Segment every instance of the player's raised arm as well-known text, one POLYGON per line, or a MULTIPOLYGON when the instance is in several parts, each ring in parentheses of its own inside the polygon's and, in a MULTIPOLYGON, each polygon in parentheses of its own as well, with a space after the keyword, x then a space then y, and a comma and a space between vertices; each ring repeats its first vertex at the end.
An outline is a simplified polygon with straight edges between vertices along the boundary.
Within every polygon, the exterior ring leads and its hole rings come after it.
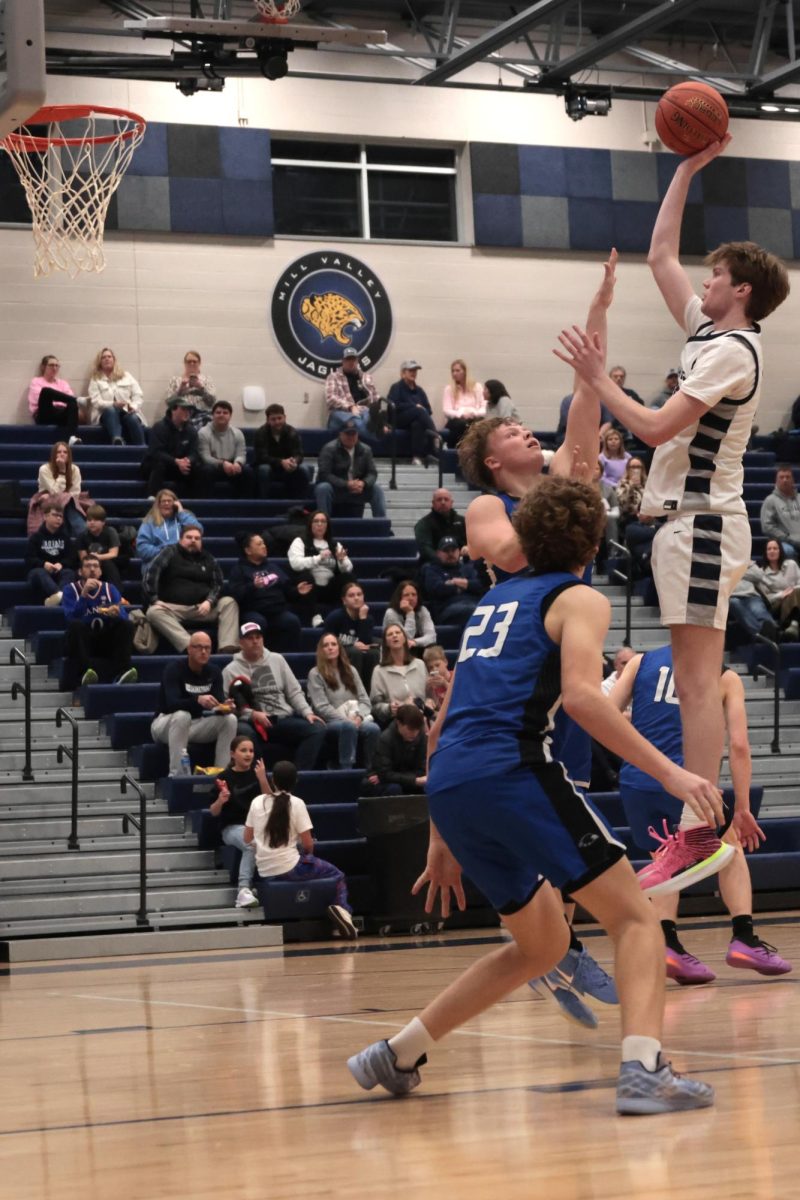
POLYGON ((632 700, 634 685, 642 659, 642 655, 638 654, 628 661, 611 689, 607 694, 609 699, 621 713, 627 712, 632 700))
MULTIPOLYGON (((576 372, 573 385, 573 399, 568 412, 564 442, 553 457, 549 469, 550 474, 574 478, 576 471, 576 462, 585 463, 591 479, 599 448, 600 404, 597 394, 576 372)), ((602 351, 604 365, 607 345, 607 312, 613 300, 618 256, 616 249, 612 248, 608 259, 603 265, 603 279, 590 304, 587 320, 587 330, 598 338, 602 351)))
POLYGON ((691 181, 695 174, 722 152, 730 142, 730 135, 726 134, 722 140, 713 143, 705 149, 682 160, 675 173, 660 207, 653 231, 648 257, 648 263, 657 285, 675 321, 684 330, 685 306, 695 291, 680 261, 680 233, 684 211, 691 181))

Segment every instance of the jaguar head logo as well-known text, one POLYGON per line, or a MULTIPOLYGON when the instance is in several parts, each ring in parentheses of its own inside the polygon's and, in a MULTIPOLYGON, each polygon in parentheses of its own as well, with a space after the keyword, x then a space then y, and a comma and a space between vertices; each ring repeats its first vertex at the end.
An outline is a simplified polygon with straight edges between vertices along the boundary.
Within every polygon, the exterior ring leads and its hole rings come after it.
POLYGON ((327 292, 322 294, 313 294, 303 299, 300 308, 302 318, 317 330, 321 339, 334 338, 339 345, 346 346, 351 344, 351 337, 346 331, 348 325, 357 331, 365 324, 365 318, 362 312, 346 297, 336 292, 327 292))

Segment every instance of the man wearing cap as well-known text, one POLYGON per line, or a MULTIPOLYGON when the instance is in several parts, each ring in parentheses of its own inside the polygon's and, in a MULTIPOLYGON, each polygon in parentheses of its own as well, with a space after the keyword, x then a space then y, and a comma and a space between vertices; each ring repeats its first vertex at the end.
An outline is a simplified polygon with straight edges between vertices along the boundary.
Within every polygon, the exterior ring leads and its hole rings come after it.
POLYGON ((650 403, 649 407, 655 409, 660 409, 673 394, 678 390, 680 381, 678 369, 670 368, 666 373, 663 387, 650 403))
POLYGON ((141 466, 142 475, 147 479, 147 489, 151 498, 164 487, 168 479, 175 489, 185 495, 197 494, 202 485, 202 474, 198 446, 198 436, 190 421, 192 402, 188 397, 175 396, 169 402, 165 416, 154 424, 149 431, 149 446, 141 466))
POLYGON ((401 365, 401 379, 392 385, 388 395, 389 404, 394 406, 394 424, 397 429, 408 429, 410 436, 413 465, 429 465, 437 462, 441 439, 436 429, 429 400, 424 390, 417 386, 416 379, 421 365, 416 359, 407 359, 401 365))
POLYGON ((215 765, 224 768, 229 762, 231 741, 236 732, 236 717, 225 702, 221 670, 209 662, 212 646, 210 637, 204 631, 195 631, 188 640, 185 657, 170 662, 163 671, 156 714, 150 727, 153 741, 169 744, 169 776, 179 774, 183 750, 193 742, 215 742, 215 765))
POLYGON ((198 447, 206 484, 225 483, 237 498, 252 498, 255 490, 255 479, 253 469, 247 465, 245 439, 242 431, 231 426, 232 406, 227 400, 218 399, 213 403, 211 423, 203 426, 198 433, 198 447))
POLYGON ((239 710, 238 732, 253 739, 257 757, 263 757, 266 747, 260 732, 265 730, 268 738, 293 748, 295 764, 298 770, 311 770, 315 767, 327 733, 324 722, 314 714, 304 695, 299 683, 284 657, 265 648, 261 627, 254 622, 246 622, 240 629, 239 650, 223 671, 223 685, 227 694, 234 679, 241 677, 249 680, 253 695, 253 707, 239 710))
POLYGON ((359 361, 359 353, 353 346, 344 350, 341 368, 328 374, 325 385, 325 398, 328 411, 328 428, 337 431, 348 421, 352 421, 360 434, 368 435, 370 410, 377 411, 380 405, 380 398, 371 376, 362 371, 359 361))
POLYGON ((360 501, 369 502, 374 519, 386 516, 385 496, 377 480, 377 474, 371 449, 360 441, 356 421, 347 421, 341 429, 337 438, 323 446, 319 454, 317 483, 314 488, 316 503, 319 510, 330 516, 334 503, 356 503, 360 501))
POLYGON ((436 551, 443 537, 453 537, 460 547, 466 547, 465 519, 453 508, 453 496, 447 488, 437 488, 432 495, 431 510, 414 525, 414 537, 418 545, 420 564, 437 561, 436 551))
POLYGON ((456 539, 446 535, 438 544, 435 561, 424 564, 420 573, 422 591, 430 606, 436 625, 451 624, 462 628, 475 610, 479 598, 484 590, 473 564, 468 561, 461 561, 461 547, 456 539))

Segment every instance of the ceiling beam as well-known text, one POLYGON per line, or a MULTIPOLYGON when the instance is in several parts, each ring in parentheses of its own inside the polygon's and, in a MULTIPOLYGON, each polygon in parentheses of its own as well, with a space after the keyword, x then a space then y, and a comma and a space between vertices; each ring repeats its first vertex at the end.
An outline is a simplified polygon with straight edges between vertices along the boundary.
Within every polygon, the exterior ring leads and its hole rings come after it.
POLYGON ((612 33, 598 40, 586 48, 571 55, 543 73, 543 82, 566 82, 576 73, 595 66, 605 57, 646 35, 670 23, 683 13, 700 5, 703 0, 667 0, 654 6, 650 11, 620 27, 612 33))
POLYGON ((796 59, 766 74, 758 81, 748 88, 746 94, 752 97, 759 97, 772 96, 776 89, 780 88, 800 77, 800 59, 796 59))
POLYGON ((470 66, 485 59, 495 50, 505 45, 528 30, 551 13, 567 6, 572 0, 540 0, 511 18, 415 81, 415 85, 435 85, 441 83, 470 66))

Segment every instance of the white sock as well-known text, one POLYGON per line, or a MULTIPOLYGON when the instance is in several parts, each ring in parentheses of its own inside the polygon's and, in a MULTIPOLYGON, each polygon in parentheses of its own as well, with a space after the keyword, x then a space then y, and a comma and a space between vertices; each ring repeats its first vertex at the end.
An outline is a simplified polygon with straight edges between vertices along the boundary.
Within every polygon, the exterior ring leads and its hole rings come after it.
POLYGON ((434 1045, 434 1041, 419 1018, 415 1017, 404 1029, 388 1040, 388 1045, 395 1054, 397 1067, 402 1070, 409 1070, 413 1068, 421 1057, 434 1045))
POLYGON ((708 823, 696 815, 694 811, 689 806, 685 804, 683 808, 679 825, 679 830, 688 830, 703 827, 708 827, 708 823))
POLYGON ((661 1045, 658 1040, 650 1037, 634 1035, 623 1037, 622 1044, 622 1062, 637 1061, 641 1062, 645 1069, 652 1072, 657 1069, 658 1061, 661 1045))

